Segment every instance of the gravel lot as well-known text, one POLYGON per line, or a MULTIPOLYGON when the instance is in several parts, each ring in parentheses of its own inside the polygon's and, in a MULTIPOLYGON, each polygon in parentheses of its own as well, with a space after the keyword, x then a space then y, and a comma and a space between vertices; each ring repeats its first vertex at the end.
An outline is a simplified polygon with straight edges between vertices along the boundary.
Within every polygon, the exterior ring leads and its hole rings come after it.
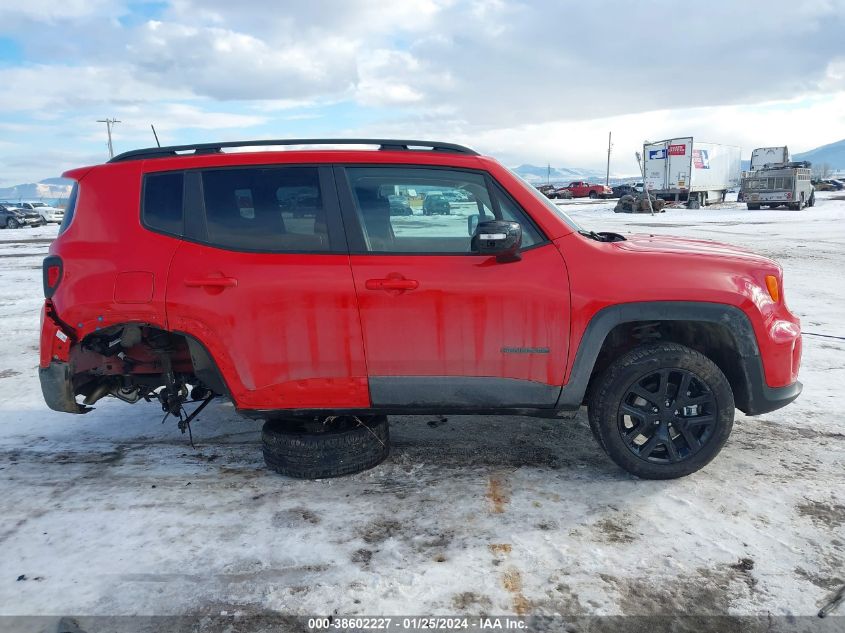
POLYGON ((393 454, 380 467, 351 477, 319 481, 293 481, 264 470, 258 443, 260 423, 238 417, 229 404, 212 404, 193 426, 195 450, 153 404, 130 405, 104 400, 86 417, 53 413, 42 402, 37 376, 41 263, 56 227, 0 232, 0 315, 4 330, 0 350, 0 615, 155 615, 283 612, 289 614, 479 614, 650 615, 657 614, 814 615, 825 597, 845 582, 845 416, 842 401, 845 367, 845 199, 822 193, 815 208, 800 211, 749 211, 733 202, 700 211, 670 210, 654 217, 612 214, 613 202, 561 204, 574 219, 591 229, 695 236, 746 246, 778 260, 785 268, 786 299, 804 327, 803 396, 790 407, 756 418, 737 417, 734 433, 720 456, 703 471, 679 481, 638 481, 617 468, 592 440, 583 411, 572 421, 477 416, 392 418, 393 454))

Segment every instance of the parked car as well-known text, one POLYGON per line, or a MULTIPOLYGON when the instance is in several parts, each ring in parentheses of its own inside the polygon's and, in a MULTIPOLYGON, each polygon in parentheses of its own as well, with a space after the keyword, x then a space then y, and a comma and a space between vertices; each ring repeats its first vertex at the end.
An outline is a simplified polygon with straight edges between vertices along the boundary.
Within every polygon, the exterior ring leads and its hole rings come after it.
POLYGON ((548 193, 556 189, 555 185, 547 184, 540 185, 535 185, 538 191, 548 196, 548 193))
POLYGON ((449 201, 441 194, 428 194, 423 201, 423 215, 451 215, 451 207, 449 201))
POLYGON ((39 201, 24 201, 17 204, 23 211, 36 211, 41 218, 44 224, 51 223, 61 224, 64 217, 64 210, 39 201))
POLYGON ((613 192, 611 188, 607 186, 598 184, 591 184, 585 181, 574 181, 565 187, 572 195, 575 198, 588 197, 592 199, 601 198, 607 198, 612 196, 613 192))
POLYGON ((841 191, 841 190, 845 189, 845 183, 837 179, 827 179, 823 181, 828 185, 832 186, 833 190, 841 191))
POLYGON ((635 185, 628 183, 612 186, 612 196, 621 198, 622 196, 629 195, 634 195, 638 192, 635 185))
POLYGON ((12 203, 4 202, 0 204, 0 227, 4 228, 13 229, 24 227, 30 227, 39 226, 44 222, 37 211, 23 209, 12 203))
POLYGON ((390 208, 390 216, 409 216, 414 214, 408 200, 405 196, 395 195, 387 195, 390 208))
MULTIPOLYGON (((388 414, 474 413, 571 418, 586 404, 590 427, 600 446, 620 467, 642 478, 676 478, 700 470, 719 453, 731 431, 736 408, 752 416, 784 407, 800 395, 801 324, 785 304, 782 268, 770 259, 730 245, 665 236, 598 233, 582 228, 550 201, 496 161, 459 145, 398 140, 296 141, 229 142, 135 150, 116 156, 106 164, 69 170, 64 176, 75 181, 65 220, 44 261, 39 373, 44 400, 53 410, 80 414, 108 396, 130 403, 154 401, 184 429, 215 396, 228 399, 241 414, 268 420, 261 435, 266 464, 279 472, 304 478, 341 475, 373 466, 389 455, 388 414), (434 184, 473 192, 479 211, 464 223, 419 219, 396 232, 381 187, 421 190, 434 184), (284 223, 272 193, 296 186, 313 187, 320 202, 315 222, 284 223), (245 145, 332 144, 376 145, 379 150, 222 152, 245 145)), ((446 210, 447 200, 430 196, 429 211, 446 210)), ((110 406, 100 416, 116 419, 110 406)))
POLYGON ((456 190, 448 190, 450 191, 445 191, 440 194, 448 201, 451 203, 455 203, 470 202, 470 197, 467 192, 456 190))
POLYGON ((816 191, 830 191, 837 190, 835 186, 826 180, 811 180, 811 184, 812 184, 816 191))

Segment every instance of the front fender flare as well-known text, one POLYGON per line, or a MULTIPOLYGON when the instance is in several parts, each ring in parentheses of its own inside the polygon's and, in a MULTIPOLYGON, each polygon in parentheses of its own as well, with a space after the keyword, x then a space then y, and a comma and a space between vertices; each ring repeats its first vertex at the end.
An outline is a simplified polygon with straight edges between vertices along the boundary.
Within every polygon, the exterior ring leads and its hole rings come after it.
POLYGON ((622 323, 642 321, 666 321, 673 320, 715 323, 726 328, 733 340, 745 382, 748 387, 747 402, 740 408, 748 415, 761 414, 784 406, 799 396, 802 387, 800 381, 786 387, 772 388, 766 384, 759 348, 753 327, 747 315, 739 308, 731 305, 705 302, 656 301, 619 304, 602 309, 592 317, 581 339, 568 383, 563 386, 555 408, 562 410, 577 410, 584 399, 591 375, 600 351, 606 338, 613 328, 622 323))

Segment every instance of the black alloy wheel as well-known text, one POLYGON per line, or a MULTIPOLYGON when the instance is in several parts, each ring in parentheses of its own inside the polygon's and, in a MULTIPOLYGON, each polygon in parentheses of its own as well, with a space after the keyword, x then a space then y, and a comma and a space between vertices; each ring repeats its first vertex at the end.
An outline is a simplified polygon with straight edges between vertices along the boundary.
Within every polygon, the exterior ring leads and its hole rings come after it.
POLYGON ((661 369, 636 380, 629 388, 623 397, 619 409, 617 421, 618 429, 628 449, 638 458, 655 463, 674 463, 688 459, 697 453, 712 437, 716 423, 716 398, 708 386, 697 376, 688 370, 673 368, 661 369))
POLYGON ((729 437, 733 425, 735 401, 730 383, 717 365, 702 353, 677 343, 667 342, 640 346, 614 360, 595 381, 590 390, 588 413, 590 427, 599 444, 618 465, 632 474, 645 479, 670 479, 688 475, 701 469, 716 457, 729 437))

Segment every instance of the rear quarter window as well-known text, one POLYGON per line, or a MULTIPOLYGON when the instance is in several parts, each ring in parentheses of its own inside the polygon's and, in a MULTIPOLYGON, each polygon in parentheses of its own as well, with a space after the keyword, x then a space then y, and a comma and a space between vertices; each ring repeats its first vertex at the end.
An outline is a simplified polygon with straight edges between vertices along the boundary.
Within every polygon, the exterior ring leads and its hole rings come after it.
POLYGON ((145 176, 143 185, 142 220, 144 225, 154 230, 178 236, 182 236, 184 232, 183 203, 184 176, 182 172, 167 172, 169 173, 149 174, 145 176))
POLYGON ((79 189, 79 183, 75 182, 72 187, 68 200, 64 216, 59 228, 58 234, 60 235, 65 232, 71 223, 75 214, 79 189))

